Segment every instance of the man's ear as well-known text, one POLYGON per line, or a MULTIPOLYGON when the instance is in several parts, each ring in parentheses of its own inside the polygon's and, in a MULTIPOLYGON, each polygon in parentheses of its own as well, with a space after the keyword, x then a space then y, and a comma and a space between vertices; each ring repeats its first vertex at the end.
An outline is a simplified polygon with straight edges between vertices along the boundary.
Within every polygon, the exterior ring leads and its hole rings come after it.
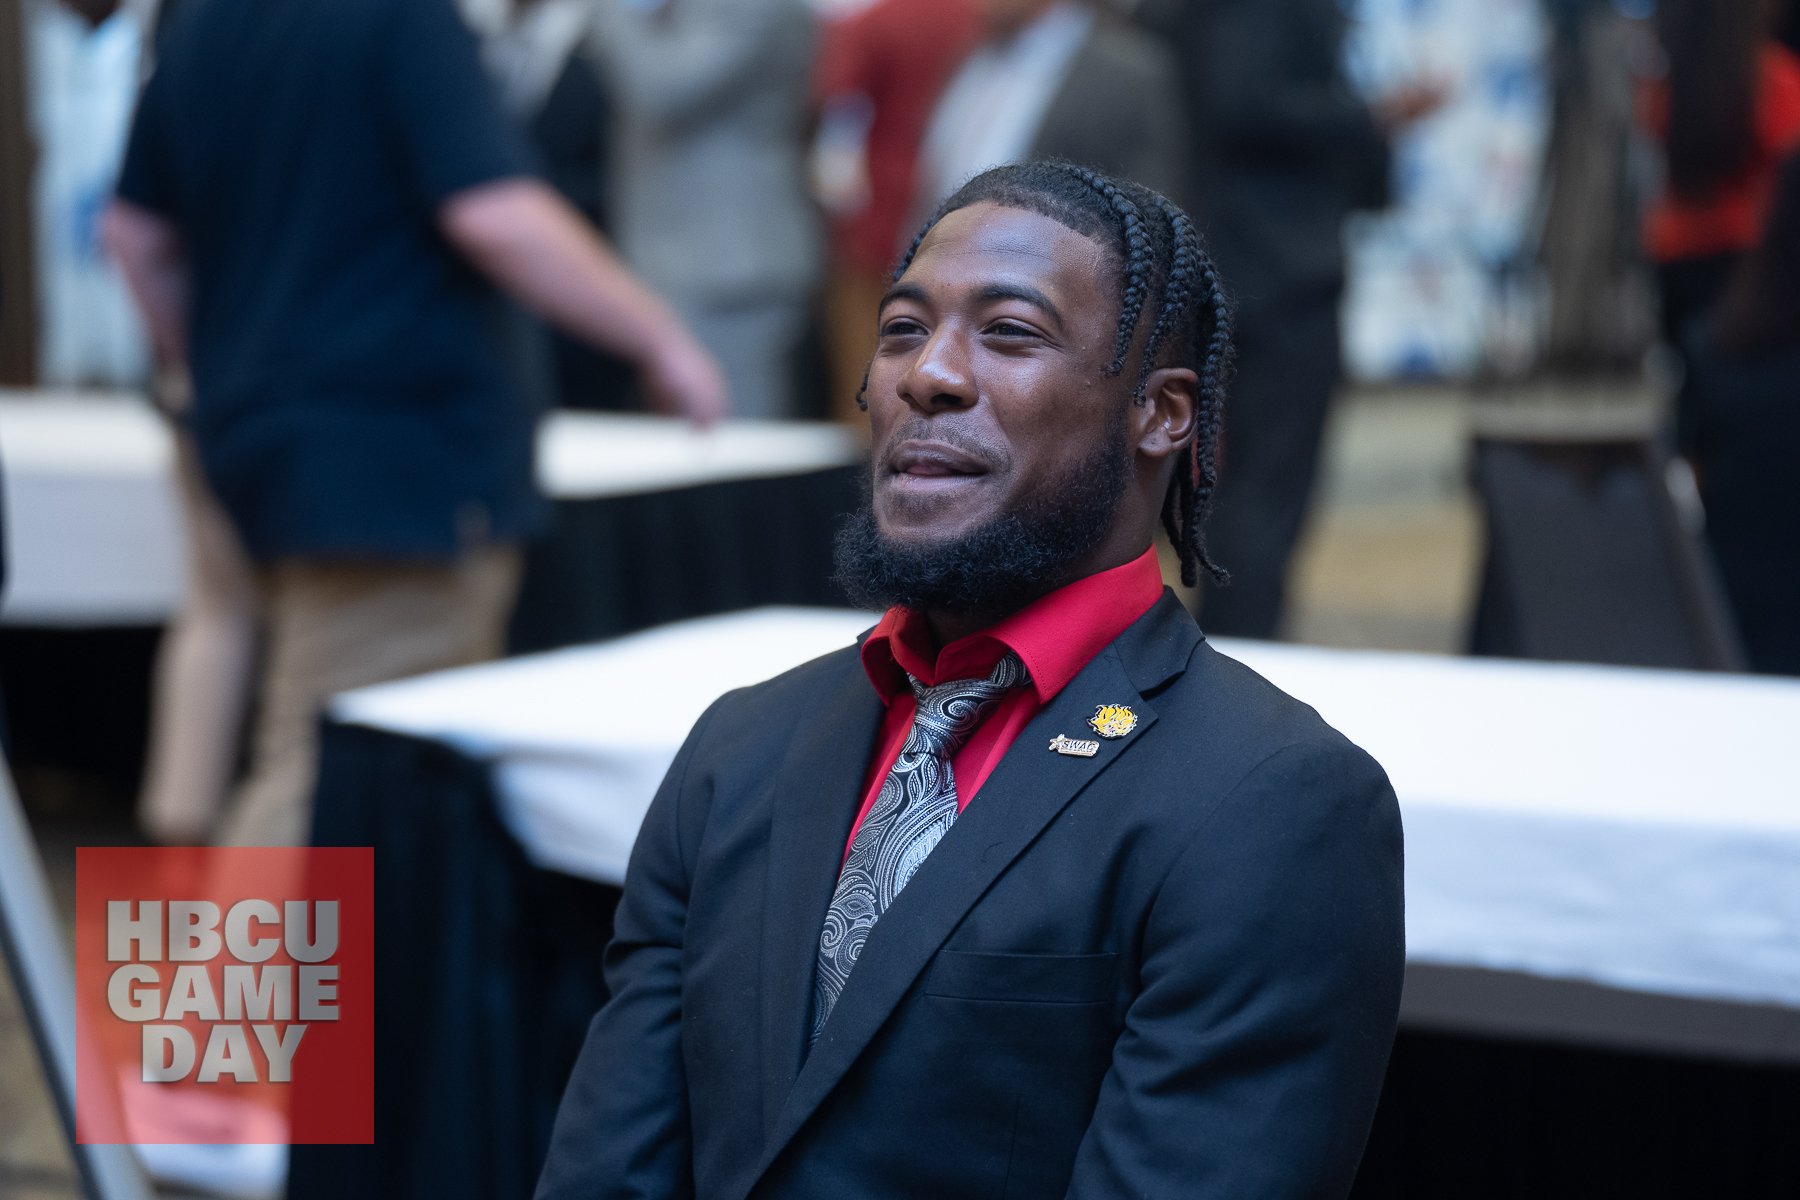
POLYGON ((1197 373, 1189 367, 1154 369, 1145 380, 1141 398, 1132 408, 1136 453, 1152 459, 1165 458, 1186 444, 1194 436, 1198 403, 1199 381, 1197 373))

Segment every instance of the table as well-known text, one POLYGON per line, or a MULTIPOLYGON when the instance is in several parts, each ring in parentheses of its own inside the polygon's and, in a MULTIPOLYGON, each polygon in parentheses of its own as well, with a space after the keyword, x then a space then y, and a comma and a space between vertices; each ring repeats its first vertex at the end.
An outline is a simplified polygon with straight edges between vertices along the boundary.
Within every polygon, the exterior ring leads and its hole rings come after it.
MULTIPOLYGON (((1407 834, 1408 946, 1412 962, 1512 972, 1659 995, 1800 1010, 1800 736, 1800 681, 1301 647, 1219 639, 1212 644, 1306 701, 1385 765, 1401 800, 1407 834)), ((852 641, 875 617, 850 611, 767 609, 675 625, 613 641, 364 689, 336 699, 333 719, 434 739, 493 764, 497 796, 506 825, 538 866, 617 885, 641 814, 687 730, 713 696, 852 641)), ((1770 1052, 1800 1058, 1800 1042, 1770 1052)))
MULTIPOLYGON (((1397 1073, 1441 1071, 1438 1035, 1487 1063, 1546 1053, 1531 1077, 1554 1091, 1600 1048, 1658 1055, 1654 1060, 1602 1055, 1605 1105, 1675 1105, 1630 1073, 1640 1061, 1704 1060, 1658 1076, 1669 1095, 1698 1105, 1742 1091, 1734 1072, 1775 1072, 1799 1112, 1800 1016, 1800 752, 1800 681, 1321 649, 1221 640, 1213 642, 1318 709, 1388 767, 1406 820, 1409 963, 1397 1073)), ((323 844, 387 844, 396 904, 449 906, 456 967, 427 955, 404 966, 405 978, 461 979, 460 993, 505 992, 512 1013, 586 968, 589 1005, 605 997, 591 971, 603 922, 643 809, 689 726, 714 695, 849 642, 875 618, 851 611, 774 608, 670 625, 631 637, 360 690, 336 698, 326 732, 318 833, 323 844), (521 962, 518 939, 536 947, 521 962)), ((535 1022, 536 1045, 494 1051, 474 1068, 483 1082, 525 1071, 545 1080, 574 1055, 586 1018, 565 985, 560 1016, 535 1022)), ((1370 1162, 1392 1161, 1393 1129, 1441 1118, 1447 1087, 1461 1087, 1474 1104, 1481 1073, 1470 1069, 1405 1118, 1394 1074, 1370 1162)), ((464 1156, 503 1118, 457 1103, 427 1119, 464 1156)), ((433 1018, 440 1037, 490 1048, 506 1034, 466 1007, 433 1018)), ((489 1196, 528 1195, 528 1171, 503 1179, 489 1159, 458 1164, 489 1196)), ((296 1172, 295 1200, 365 1177, 407 1195, 413 1179, 364 1166, 323 1186, 296 1172)), ((457 1083, 395 1097, 410 1112, 446 1103, 457 1083)), ((531 1129, 514 1134, 508 1161, 530 1164, 544 1145, 531 1129)), ((1492 1130, 1520 1129, 1544 1103, 1520 1101, 1527 1110, 1485 1122, 1492 1130)), ((555 1091, 537 1100, 544 1130, 555 1091)))
POLYGON ((185 590, 186 550, 173 474, 173 448, 166 424, 141 397, 126 393, 0 389, 0 469, 3 473, 8 579, 0 610, 0 622, 11 625, 66 628, 162 624, 175 609, 185 590))
MULTIPOLYGON (((858 433, 842 425, 816 422, 732 421, 700 434, 676 419, 657 416, 558 410, 547 415, 539 428, 537 472, 540 488, 558 505, 557 531, 530 549, 515 637, 530 650, 638 628, 652 621, 721 610, 743 603, 829 601, 835 594, 826 587, 831 527, 855 501, 854 468, 863 453, 858 433), (748 570, 731 548, 759 545, 789 571, 748 570)), ((0 388, 0 466, 4 469, 9 581, 0 612, 4 624, 37 627, 95 627, 163 624, 179 605, 185 590, 185 552, 168 427, 142 397, 132 393, 0 388)))
POLYGON ((839 521, 858 504, 863 448, 859 433, 844 425, 818 422, 730 421, 702 434, 669 417, 557 410, 544 419, 538 439, 538 484, 556 503, 553 533, 530 546, 509 641, 514 652, 542 650, 619 634, 670 621, 768 604, 842 604, 842 593, 831 583, 832 543, 839 521))
POLYGON ((631 847, 648 804, 687 732, 712 700, 725 691, 753 684, 850 643, 879 618, 877 614, 832 609, 768 608, 682 622, 607 642, 430 675, 340 695, 330 709, 331 720, 439 741, 478 761, 491 762, 500 818, 534 865, 613 886, 622 884, 631 847))
MULTIPOLYGON (((730 421, 703 435, 668 417, 556 410, 543 419, 538 440, 539 483, 554 502, 556 521, 550 533, 526 547, 524 576, 508 639, 514 650, 536 650, 619 634, 667 621, 756 605, 842 603, 831 577, 832 540, 840 517, 858 502, 861 441, 847 426, 813 422, 730 421)), ((0 455, 10 576, 0 607, 0 679, 19 761, 98 776, 123 795, 135 792, 144 748, 150 675, 159 628, 182 602, 187 575, 169 427, 140 396, 118 393, 0 389, 0 455)))

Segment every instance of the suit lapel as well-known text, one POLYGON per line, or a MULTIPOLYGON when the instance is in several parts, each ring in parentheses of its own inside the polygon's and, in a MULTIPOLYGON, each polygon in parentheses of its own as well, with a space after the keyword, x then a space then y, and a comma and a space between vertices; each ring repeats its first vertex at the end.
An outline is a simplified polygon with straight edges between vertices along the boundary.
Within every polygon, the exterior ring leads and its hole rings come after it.
POLYGON ((837 686, 823 693, 790 743, 775 779, 760 982, 764 1136, 769 1137, 801 1067, 811 1010, 811 991, 818 943, 876 735, 885 709, 856 659, 837 686))
MULTIPOLYGON (((818 1043, 806 1059, 772 1126, 768 1120, 773 1086, 765 1090, 765 1148, 752 1187, 854 1062, 951 932, 999 875, 1084 788, 1129 750, 1158 717, 1142 695, 1181 671, 1201 636, 1184 609, 1166 590, 1163 599, 1093 661, 1027 726, 972 802, 875 927, 818 1043), (1099 703, 1127 703, 1139 719, 1124 738, 1103 742, 1092 759, 1059 755, 1048 748, 1052 737, 1092 738, 1087 720, 1099 703)), ((765 1063, 797 1063, 804 1040, 816 946, 849 826, 848 820, 819 822, 819 803, 794 804, 781 797, 771 857, 772 900, 789 906, 768 928, 784 931, 778 957, 764 960, 765 1063), (830 827, 829 837, 793 826, 808 819, 830 827), (820 869, 829 848, 830 867, 820 869)), ((798 793, 827 775, 840 800, 844 782, 867 768, 868 739, 797 738, 782 773, 798 793), (852 741, 857 749, 847 754, 843 743, 852 741)))

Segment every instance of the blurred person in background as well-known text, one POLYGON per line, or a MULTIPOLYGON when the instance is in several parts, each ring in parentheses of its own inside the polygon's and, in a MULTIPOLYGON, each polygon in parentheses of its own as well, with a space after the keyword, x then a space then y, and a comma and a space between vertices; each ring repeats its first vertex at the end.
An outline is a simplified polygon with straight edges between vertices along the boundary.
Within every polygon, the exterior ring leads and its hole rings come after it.
POLYGON ((1173 60, 1161 42, 1084 0, 975 0, 983 39, 950 81, 932 115, 922 145, 913 226, 929 218, 939 204, 975 175, 994 166, 1057 159, 1137 182, 1179 202, 1183 196, 1182 161, 1186 139, 1173 60))
POLYGON ((1800 153, 1782 164, 1762 241, 1733 271, 1709 321, 1688 327, 1687 347, 1691 371, 1698 473, 1706 515, 1706 527, 1752 668, 1759 672, 1800 676, 1800 495, 1793 486, 1795 464, 1800 461, 1800 153))
MULTIPOLYGON (((480 40, 483 63, 494 80, 501 109, 518 125, 545 181, 605 235, 613 232, 607 198, 612 165, 614 104, 591 57, 578 51, 591 30, 593 0, 459 0, 458 8, 480 40)), ((544 324, 513 305, 517 326, 510 357, 526 386, 540 391, 545 402, 572 408, 619 410, 639 407, 633 365, 544 324)))
POLYGON ((1445 91, 1433 82, 1399 90, 1372 107, 1351 92, 1340 71, 1346 18, 1336 0, 1152 0, 1138 20, 1168 36, 1179 49, 1192 142, 1188 191, 1238 309, 1236 382, 1226 406, 1220 481, 1209 538, 1230 585, 1205 591, 1201 621, 1210 634, 1264 638, 1274 637, 1282 614, 1286 571, 1313 489, 1325 419, 1340 373, 1338 309, 1345 278, 1342 226, 1352 210, 1386 205, 1392 133, 1441 106, 1445 91))
POLYGON ((803 153, 815 35, 812 15, 802 0, 596 0, 593 45, 620 116, 613 208, 621 251, 629 262, 675 309, 722 364, 732 387, 734 416, 768 418, 793 416, 796 409, 796 368, 822 270, 822 235, 818 213, 806 192, 803 153))
MULTIPOLYGON (((267 625, 266 661, 250 768, 216 841, 244 845, 303 845, 308 837, 319 709, 337 691, 489 658, 499 653, 519 571, 518 541, 539 527, 545 508, 532 483, 533 409, 508 389, 497 343, 498 285, 564 329, 639 363, 652 396, 703 424, 722 416, 728 399, 716 365, 659 300, 623 268, 577 213, 526 169, 523 150, 492 97, 472 36, 446 0, 209 0, 176 19, 140 103, 105 236, 144 312, 160 367, 176 377, 191 366, 194 399, 183 424, 228 545, 212 545, 203 519, 194 542, 203 614, 208 566, 224 567, 232 602, 252 595, 267 625)), ((165 681, 183 679, 184 613, 161 668, 165 681)), ((156 832, 172 840, 203 825, 190 810, 186 831, 168 823, 156 832)))
POLYGON ((111 0, 52 0, 10 8, 8 18, 25 33, 22 65, 27 83, 27 135, 34 149, 29 176, 31 240, 35 243, 35 382, 43 386, 138 387, 150 372, 149 349, 128 290, 100 244, 97 219, 118 172, 144 56, 144 6, 111 0))
POLYGON ((877 341, 877 308, 890 283, 889 272, 899 253, 913 203, 918 154, 927 123, 943 87, 980 37, 975 0, 879 0, 825 26, 817 69, 816 96, 820 119, 813 152, 813 187, 829 216, 831 262, 825 304, 834 416, 860 423, 854 400, 877 341))
POLYGON ((255 568, 230 517, 213 494, 192 435, 182 424, 193 402, 184 361, 157 348, 160 366, 151 399, 174 421, 175 478, 187 551, 185 598, 159 643, 155 664, 146 761, 137 808, 138 824, 149 837, 169 845, 201 844, 210 840, 240 764, 240 747, 254 676, 264 610, 255 568))
MULTIPOLYGON (((1663 192, 1644 215, 1642 234, 1646 251, 1656 265, 1664 342, 1679 350, 1689 324, 1704 318, 1745 252, 1758 242, 1778 163, 1800 144, 1800 58, 1772 37, 1780 6, 1768 0, 1661 0, 1654 23, 1668 68, 1662 78, 1647 80, 1639 94, 1641 123, 1664 145, 1666 166, 1663 192)), ((1684 385, 1678 394, 1677 437, 1684 450, 1693 450, 1694 419, 1691 391, 1684 385)))

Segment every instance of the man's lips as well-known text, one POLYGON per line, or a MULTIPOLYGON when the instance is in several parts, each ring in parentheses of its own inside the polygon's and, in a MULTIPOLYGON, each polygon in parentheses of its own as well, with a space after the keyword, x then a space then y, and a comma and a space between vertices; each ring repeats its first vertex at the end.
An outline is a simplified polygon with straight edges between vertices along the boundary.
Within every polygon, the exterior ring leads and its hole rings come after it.
POLYGON ((988 474, 987 465, 971 455, 945 443, 908 441, 889 456, 889 472, 896 483, 910 483, 915 481, 967 479, 988 474))

